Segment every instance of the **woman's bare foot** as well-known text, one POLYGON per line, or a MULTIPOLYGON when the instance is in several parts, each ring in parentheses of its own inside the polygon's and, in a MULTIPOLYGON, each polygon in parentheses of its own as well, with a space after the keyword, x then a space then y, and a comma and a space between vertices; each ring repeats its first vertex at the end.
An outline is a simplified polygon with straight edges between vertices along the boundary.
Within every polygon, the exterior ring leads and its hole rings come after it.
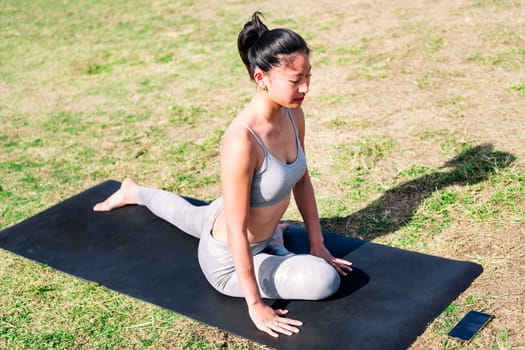
POLYGON ((265 248, 265 252, 273 255, 280 256, 286 256, 294 254, 288 251, 284 245, 284 240, 283 233, 291 226, 287 223, 281 224, 280 222, 276 227, 270 240, 267 247, 265 248))
POLYGON ((133 204, 137 204, 136 193, 137 193, 138 185, 133 180, 128 178, 123 181, 120 188, 109 197, 105 201, 97 203, 93 208, 94 211, 107 211, 127 205, 133 204))
POLYGON ((283 238, 284 232, 291 226, 287 223, 279 223, 274 230, 273 234, 270 240, 269 245, 280 246, 284 246, 284 236, 283 238))

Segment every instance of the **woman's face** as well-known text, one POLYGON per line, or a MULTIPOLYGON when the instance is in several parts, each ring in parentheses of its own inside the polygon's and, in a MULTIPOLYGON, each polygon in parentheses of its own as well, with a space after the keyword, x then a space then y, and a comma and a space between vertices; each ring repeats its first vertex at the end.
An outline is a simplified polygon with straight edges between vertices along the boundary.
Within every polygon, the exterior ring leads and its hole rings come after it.
POLYGON ((311 75, 311 67, 308 55, 302 52, 298 52, 288 56, 281 57, 281 65, 267 72, 265 76, 269 97, 273 99, 276 103, 289 108, 295 108, 300 107, 305 97, 309 90, 310 79, 311 75))

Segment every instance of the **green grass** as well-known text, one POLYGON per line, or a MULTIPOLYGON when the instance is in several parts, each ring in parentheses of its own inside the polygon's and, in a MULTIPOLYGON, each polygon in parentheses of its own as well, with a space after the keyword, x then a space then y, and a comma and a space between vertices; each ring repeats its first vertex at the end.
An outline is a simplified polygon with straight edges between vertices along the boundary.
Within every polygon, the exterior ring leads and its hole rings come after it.
POLYGON ((521 96, 525 96, 525 83, 523 82, 518 82, 510 85, 508 88, 511 91, 513 91, 517 93, 521 96))

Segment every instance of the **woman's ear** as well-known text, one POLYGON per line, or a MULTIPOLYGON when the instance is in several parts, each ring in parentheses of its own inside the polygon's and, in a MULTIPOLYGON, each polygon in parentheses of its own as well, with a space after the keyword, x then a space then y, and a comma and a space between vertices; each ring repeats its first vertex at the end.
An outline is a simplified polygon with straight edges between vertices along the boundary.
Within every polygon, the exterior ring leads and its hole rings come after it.
POLYGON ((254 74, 254 80, 258 88, 262 90, 266 90, 266 74, 260 68, 256 68, 254 74))
POLYGON ((259 69, 261 68, 256 68, 254 74, 254 79, 256 83, 260 82, 261 78, 262 79, 264 74, 263 74, 262 70, 259 69))

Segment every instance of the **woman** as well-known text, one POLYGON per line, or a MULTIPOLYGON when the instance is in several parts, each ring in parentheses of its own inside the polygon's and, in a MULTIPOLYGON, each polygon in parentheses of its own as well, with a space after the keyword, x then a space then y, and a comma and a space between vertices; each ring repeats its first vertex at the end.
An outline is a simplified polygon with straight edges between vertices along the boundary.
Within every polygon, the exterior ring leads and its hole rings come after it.
POLYGON ((324 245, 312 184, 307 169, 304 148, 305 120, 301 105, 309 89, 311 70, 308 46, 298 34, 288 29, 268 29, 259 18, 260 13, 256 12, 238 35, 238 47, 241 58, 257 88, 252 100, 235 118, 226 132, 221 145, 220 169, 222 197, 204 207, 195 207, 179 196, 160 190, 142 187, 129 179, 124 180, 120 189, 103 202, 95 204, 94 211, 106 211, 129 204, 145 205, 156 215, 168 221, 184 231, 200 239, 198 257, 203 273, 214 288, 225 295, 245 298, 250 317, 258 329, 276 337, 280 334, 290 335, 299 332, 300 321, 285 317, 287 310, 274 310, 263 302, 262 298, 319 300, 332 295, 339 288, 340 276, 352 270, 349 261, 334 258, 324 245), (311 247, 311 255, 296 255, 289 252, 282 246, 282 234, 287 226, 278 224, 289 204, 292 190, 299 210, 305 223, 311 247))

